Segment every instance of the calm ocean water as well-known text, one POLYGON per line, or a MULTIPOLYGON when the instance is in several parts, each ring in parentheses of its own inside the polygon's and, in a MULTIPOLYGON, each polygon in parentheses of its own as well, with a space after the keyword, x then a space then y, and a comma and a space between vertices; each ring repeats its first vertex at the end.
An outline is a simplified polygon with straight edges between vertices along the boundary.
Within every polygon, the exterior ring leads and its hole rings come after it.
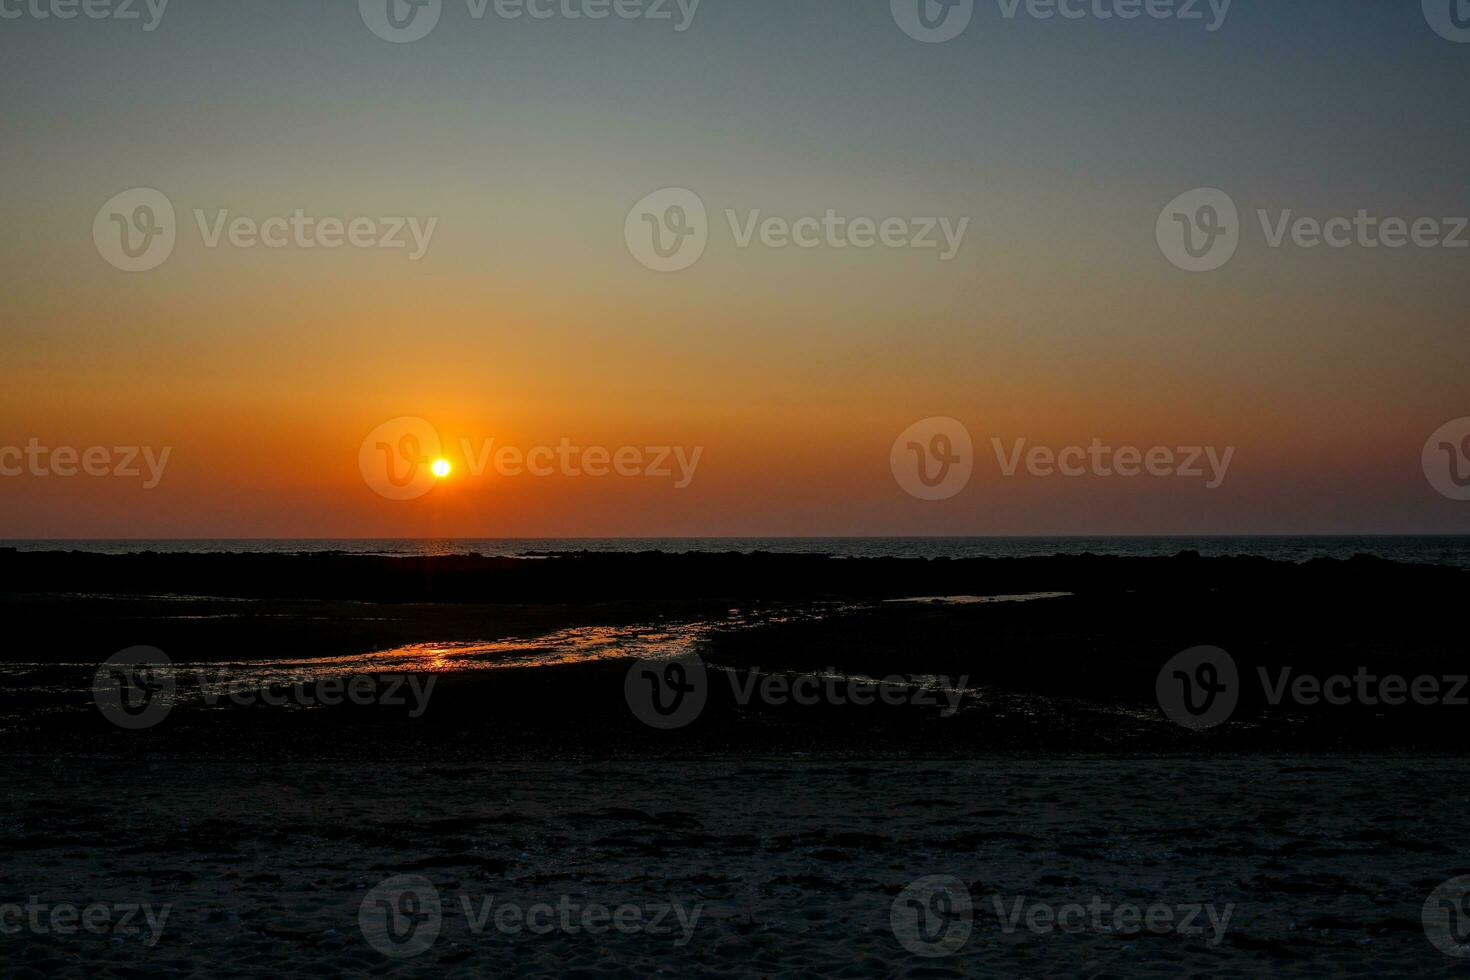
POLYGON ((194 553, 222 552, 287 553, 332 551, 393 556, 465 554, 519 556, 558 551, 630 552, 656 550, 668 552, 737 552, 820 553, 842 556, 958 557, 1007 557, 1086 553, 1134 556, 1163 556, 1191 548, 1206 556, 1247 555, 1302 562, 1317 557, 1345 558, 1365 554, 1402 561, 1470 567, 1470 536, 1268 536, 1200 537, 1169 536, 1165 537, 772 538, 423 539, 79 540, 51 541, 0 541, 0 545, 25 551, 70 550, 116 554, 146 551, 194 553))

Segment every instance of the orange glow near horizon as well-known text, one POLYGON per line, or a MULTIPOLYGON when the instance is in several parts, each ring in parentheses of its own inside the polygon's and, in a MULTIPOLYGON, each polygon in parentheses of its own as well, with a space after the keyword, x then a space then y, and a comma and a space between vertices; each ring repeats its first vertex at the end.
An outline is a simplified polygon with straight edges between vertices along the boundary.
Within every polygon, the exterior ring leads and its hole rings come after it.
POLYGON ((386 46, 339 5, 293 5, 291 17, 253 16, 247 5, 195 4, 157 35, 28 17, 0 31, 20 82, 0 89, 15 136, 0 147, 14 219, 0 224, 0 261, 6 269, 0 447, 168 447, 163 479, 0 475, 0 538, 774 536, 1470 532, 1470 506, 1435 493, 1420 468, 1424 441, 1448 420, 1470 415, 1470 285, 1464 249, 1271 248, 1253 225, 1225 268, 1186 274, 1162 255, 1154 224, 1169 199, 1208 180, 1229 191, 1242 213, 1465 215, 1465 127, 1450 125, 1439 97, 1464 78, 1465 54, 1392 5, 1364 5, 1357 58, 1335 4, 1301 4, 1206 35, 1147 25, 1004 24, 940 46, 906 39, 885 6, 724 4, 701 29, 675 34, 606 21, 503 26, 386 46), (1118 446, 1234 446, 1230 479, 1213 491, 1187 481, 1003 476, 991 441, 1061 447, 1099 439, 1118 446), (775 247, 739 233, 752 214, 791 222, 830 211, 849 219, 968 219, 964 245, 946 261, 934 248, 775 247), (299 208, 315 217, 435 220, 428 247, 238 247, 208 231, 224 218, 264 222, 299 208), (889 471, 892 442, 918 420, 957 418, 974 437, 975 473, 963 492, 938 502, 912 498, 889 471), (707 248, 693 266, 670 273, 644 267, 625 234, 636 201, 678 185, 708 205, 707 248), (177 212, 176 244, 160 266, 130 273, 110 263, 93 234, 103 204, 133 187, 156 188, 177 212), (362 441, 381 424, 404 416, 426 419, 441 439, 399 464, 400 500, 364 480, 362 441), (619 474, 617 451, 683 448, 688 482, 671 456, 664 476, 619 474), (565 441, 609 456, 545 461, 565 441), (486 450, 517 449, 522 465, 498 468, 486 450), (1381 72, 1349 71, 1370 52, 1381 72))

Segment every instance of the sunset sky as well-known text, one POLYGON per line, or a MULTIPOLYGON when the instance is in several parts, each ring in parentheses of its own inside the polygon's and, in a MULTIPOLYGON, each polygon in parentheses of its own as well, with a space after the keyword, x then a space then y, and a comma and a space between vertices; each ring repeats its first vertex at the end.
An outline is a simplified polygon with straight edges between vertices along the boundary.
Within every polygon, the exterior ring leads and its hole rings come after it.
POLYGON ((1269 248, 1255 212, 1439 219, 1470 214, 1470 132, 1458 100, 1470 81, 1470 47, 1436 35, 1416 0, 1238 0, 1216 32, 1195 21, 1006 18, 995 0, 980 0, 968 31, 945 44, 919 43, 897 28, 888 0, 703 0, 686 31, 669 21, 472 18, 463 0, 446 0, 438 28, 416 43, 390 44, 369 31, 354 2, 173 0, 154 31, 126 21, 0 19, 4 291, 0 445, 172 447, 162 482, 90 476, 0 477, 0 538, 1470 532, 1470 505, 1435 493, 1420 466, 1421 448, 1439 426, 1470 413, 1470 248, 1269 248), (1037 445, 1235 446, 1229 478, 1216 490, 1179 478, 1003 477, 990 439, 1037 445), (724 214, 970 219, 962 249, 948 262, 932 250, 738 247, 724 214), (302 209, 313 217, 438 219, 428 251, 415 262, 403 250, 206 247, 193 211, 266 219, 302 209), (469 475, 459 437, 475 444, 703 447, 694 480, 469 475), (1154 223, 1170 199, 1197 186, 1224 189, 1239 206, 1244 230, 1234 259, 1211 273, 1181 272, 1161 255, 1154 223), (431 422, 456 473, 415 501, 388 500, 367 487, 357 461, 365 436, 400 415, 431 422), (976 441, 975 477, 959 495, 931 503, 906 494, 889 470, 890 446, 908 425, 934 415, 959 419, 976 441), (629 253, 623 225, 636 201, 667 186, 692 189, 709 208, 709 250, 684 272, 650 272, 629 253), (178 212, 177 248, 156 270, 122 273, 101 257, 91 229, 104 201, 139 186, 163 191, 178 212))

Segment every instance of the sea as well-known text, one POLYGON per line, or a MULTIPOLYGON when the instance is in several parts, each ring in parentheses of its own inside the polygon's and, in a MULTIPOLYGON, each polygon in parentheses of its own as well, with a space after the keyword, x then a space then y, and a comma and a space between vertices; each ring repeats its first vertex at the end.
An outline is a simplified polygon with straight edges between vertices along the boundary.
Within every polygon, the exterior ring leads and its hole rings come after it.
POLYGON ((0 547, 28 551, 73 551, 115 554, 147 552, 172 553, 342 553, 390 556, 476 555, 535 558, 563 552, 759 552, 821 554, 843 557, 1023 557, 1088 554, 1134 556, 1169 556, 1189 549, 1206 556, 1255 556, 1290 562, 1369 555, 1397 561, 1470 567, 1470 535, 1400 535, 1396 536, 1339 536, 887 537, 539 538, 357 539, 300 538, 296 539, 32 540, 0 540, 0 547))

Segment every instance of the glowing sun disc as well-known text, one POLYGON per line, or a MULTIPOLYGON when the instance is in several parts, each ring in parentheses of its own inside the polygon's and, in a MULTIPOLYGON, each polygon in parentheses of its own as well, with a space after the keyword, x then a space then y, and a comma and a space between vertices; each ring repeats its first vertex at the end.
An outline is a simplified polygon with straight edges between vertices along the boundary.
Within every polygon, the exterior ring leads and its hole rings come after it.
POLYGON ((446 459, 438 459, 433 462, 431 469, 434 476, 441 479, 446 477, 451 473, 452 469, 451 465, 446 459))

